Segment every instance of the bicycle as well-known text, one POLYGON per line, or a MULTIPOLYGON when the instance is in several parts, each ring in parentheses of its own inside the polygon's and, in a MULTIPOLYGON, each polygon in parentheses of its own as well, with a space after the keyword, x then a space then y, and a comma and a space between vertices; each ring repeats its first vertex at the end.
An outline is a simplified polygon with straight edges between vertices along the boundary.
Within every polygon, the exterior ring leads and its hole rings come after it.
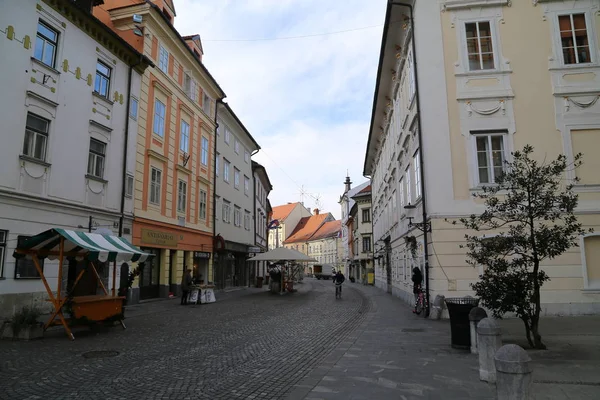
POLYGON ((335 290, 336 288, 335 297, 336 299, 340 298, 341 299, 342 292, 341 288, 342 284, 340 283, 335 283, 335 290))
POLYGON ((421 287, 420 285, 417 289, 418 297, 415 303, 415 308, 413 312, 419 316, 421 312, 427 308, 427 300, 421 287))

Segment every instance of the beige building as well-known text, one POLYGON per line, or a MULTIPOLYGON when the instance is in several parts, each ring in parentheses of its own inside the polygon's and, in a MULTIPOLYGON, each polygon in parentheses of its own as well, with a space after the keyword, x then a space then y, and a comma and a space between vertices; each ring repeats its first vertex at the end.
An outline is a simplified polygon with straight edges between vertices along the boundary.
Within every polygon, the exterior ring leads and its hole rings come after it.
POLYGON ((365 284, 373 282, 369 278, 373 273, 373 257, 372 234, 371 185, 368 185, 353 196, 352 197, 354 204, 350 212, 352 230, 351 239, 351 263, 350 261, 348 276, 353 277, 358 281, 365 284))
MULTIPOLYGON (((414 1, 414 9, 400 4, 413 5, 411 0, 388 4, 364 173, 372 178, 376 285, 408 301, 412 299, 410 273, 413 266, 422 268, 426 277, 427 291, 431 300, 438 294, 454 297, 474 294, 469 285, 478 279, 479 270, 466 264, 463 244, 465 231, 445 220, 483 211, 483 207, 472 200, 472 194, 492 183, 512 150, 531 144, 540 160, 556 158, 561 153, 571 158, 578 152, 584 152, 584 166, 564 177, 569 181, 577 175, 581 180, 575 189, 581 198, 577 214, 586 227, 600 231, 600 157, 600 48, 600 3, 596 0, 558 1, 462 0, 414 1)), ((600 311, 600 232, 581 237, 581 246, 545 264, 544 269, 552 279, 542 289, 543 312, 547 314, 573 314, 596 313, 600 311)))
POLYGON ((284 205, 273 207, 272 211, 271 220, 268 225, 269 229, 268 236, 268 249, 271 250, 277 247, 283 247, 284 241, 286 241, 295 229, 302 218, 311 216, 311 212, 301 203, 297 202, 298 203, 289 203, 284 205))

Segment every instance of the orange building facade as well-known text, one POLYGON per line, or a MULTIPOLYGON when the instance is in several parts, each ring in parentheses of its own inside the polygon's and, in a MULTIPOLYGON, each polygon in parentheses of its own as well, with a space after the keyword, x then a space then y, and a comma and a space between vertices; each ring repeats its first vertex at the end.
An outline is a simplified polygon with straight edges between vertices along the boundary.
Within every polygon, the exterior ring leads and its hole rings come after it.
POLYGON ((156 255, 153 262, 144 265, 141 274, 134 284, 132 299, 144 299, 178 294, 180 282, 185 268, 192 269, 194 277, 200 282, 209 283, 213 281, 212 274, 214 223, 213 217, 215 142, 217 102, 224 98, 225 94, 202 63, 202 44, 198 35, 182 37, 172 25, 176 14, 172 1, 105 0, 103 5, 94 8, 93 14, 155 63, 155 68, 147 70, 143 77, 139 99, 133 98, 130 107, 139 125, 137 138, 133 235, 133 243, 146 251, 156 255))

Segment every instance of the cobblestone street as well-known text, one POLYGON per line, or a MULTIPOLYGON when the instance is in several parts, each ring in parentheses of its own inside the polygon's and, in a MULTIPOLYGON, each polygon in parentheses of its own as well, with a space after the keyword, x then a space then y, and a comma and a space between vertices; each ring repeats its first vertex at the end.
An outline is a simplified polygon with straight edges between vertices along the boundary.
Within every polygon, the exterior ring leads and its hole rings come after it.
POLYGON ((87 329, 75 331, 76 341, 70 342, 61 330, 50 331, 43 340, 28 342, 0 341, 0 399, 162 399, 233 398, 279 399, 330 352, 366 315, 369 305, 363 294, 347 285, 343 301, 335 301, 331 283, 308 279, 293 295, 279 296, 263 292, 233 296, 212 304, 181 307, 178 299, 157 302, 140 306, 126 319, 127 329, 123 331, 119 326, 93 333, 87 329), (86 353, 93 351, 117 352, 101 358, 86 358, 86 353))

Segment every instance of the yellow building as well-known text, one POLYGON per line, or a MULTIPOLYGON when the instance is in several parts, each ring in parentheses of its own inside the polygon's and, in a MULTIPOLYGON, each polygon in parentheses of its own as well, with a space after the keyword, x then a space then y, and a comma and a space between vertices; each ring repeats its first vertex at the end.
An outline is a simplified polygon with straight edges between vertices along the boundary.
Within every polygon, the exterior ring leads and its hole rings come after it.
POLYGON ((133 243, 156 256, 152 263, 145 265, 139 279, 139 298, 164 297, 172 293, 177 295, 184 267, 193 269, 194 277, 207 283, 212 281, 214 170, 214 157, 217 104, 225 96, 221 88, 202 63, 202 44, 198 35, 183 37, 173 27, 175 9, 172 0, 143 1, 139 0, 105 0, 103 5, 94 8, 95 15, 155 63, 156 67, 143 75, 140 99, 132 99, 131 110, 136 116, 140 130, 137 140, 134 204, 133 243))
MULTIPOLYGON (((480 271, 466 264, 465 250, 460 248, 466 232, 445 220, 482 212, 483 206, 473 201, 472 194, 480 191, 482 186, 494 183, 495 176, 512 151, 531 143, 539 160, 552 159, 563 153, 570 159, 578 152, 584 153, 584 165, 576 171, 569 171, 565 180, 582 179, 575 188, 580 198, 577 216, 585 226, 600 232, 600 122, 600 3, 596 0, 559 1, 461 0, 420 1, 403 0, 388 4, 364 173, 372 177, 376 285, 410 302, 412 298, 411 269, 417 267, 423 269, 430 299, 440 294, 450 297, 472 295, 470 284, 477 281, 480 271)), ((579 314, 600 312, 600 233, 581 237, 581 246, 545 264, 544 269, 552 279, 542 289, 543 312, 547 314, 579 314)))

